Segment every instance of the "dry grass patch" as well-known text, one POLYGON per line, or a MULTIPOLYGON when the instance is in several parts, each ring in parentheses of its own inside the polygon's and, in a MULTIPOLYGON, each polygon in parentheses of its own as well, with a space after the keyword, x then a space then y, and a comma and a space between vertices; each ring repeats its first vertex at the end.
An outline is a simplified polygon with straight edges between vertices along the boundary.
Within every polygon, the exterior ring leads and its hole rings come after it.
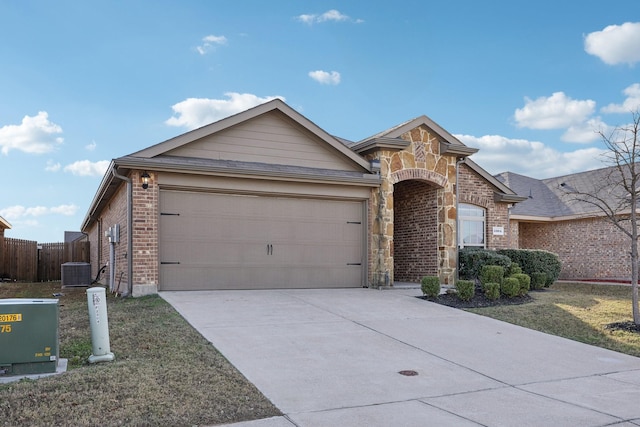
POLYGON ((164 425, 179 426, 208 425, 263 418, 280 415, 279 411, 249 382, 205 339, 196 331, 167 303, 158 296, 130 299, 109 297, 107 303, 111 348, 116 357, 116 361, 90 365, 86 361, 92 350, 85 288, 69 288, 61 290, 59 283, 32 284, 2 283, 0 287, 0 298, 52 298, 53 292, 64 292, 60 299, 60 357, 70 360, 68 373, 34 381, 25 380, 0 386, 0 425, 24 425, 37 426, 70 425, 78 426, 91 425, 164 425))
POLYGON ((532 302, 522 305, 512 305, 469 309, 469 311, 532 329, 640 357, 640 333, 629 331, 607 329, 608 325, 619 322, 626 322, 632 320, 631 290, 630 286, 606 285, 596 285, 577 283, 556 283, 551 288, 538 292, 531 292, 532 302))

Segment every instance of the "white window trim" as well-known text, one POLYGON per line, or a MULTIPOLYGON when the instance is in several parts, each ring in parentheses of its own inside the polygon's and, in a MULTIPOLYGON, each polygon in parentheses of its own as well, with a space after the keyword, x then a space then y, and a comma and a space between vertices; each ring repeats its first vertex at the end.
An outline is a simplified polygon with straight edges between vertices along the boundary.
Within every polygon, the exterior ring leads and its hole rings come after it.
POLYGON ((475 205, 467 204, 458 204, 458 242, 459 248, 469 247, 486 248, 486 240, 487 236, 486 229, 487 211, 486 209, 475 205), (482 244, 466 243, 463 240, 464 223, 466 222, 482 223, 482 244), (482 216, 465 216, 459 215, 463 207, 482 211, 482 216))

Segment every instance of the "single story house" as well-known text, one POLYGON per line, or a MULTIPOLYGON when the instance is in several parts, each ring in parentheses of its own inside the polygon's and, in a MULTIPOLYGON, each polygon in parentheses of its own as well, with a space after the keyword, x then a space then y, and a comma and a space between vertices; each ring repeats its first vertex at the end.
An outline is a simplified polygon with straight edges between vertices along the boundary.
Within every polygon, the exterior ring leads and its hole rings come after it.
POLYGON ((478 150, 466 146, 429 118, 421 116, 357 142, 334 137, 282 101, 277 99, 112 161, 81 225, 91 243, 92 276, 109 262, 107 278, 118 283, 118 291, 135 296, 166 290, 363 287, 388 287, 397 282, 419 282, 424 275, 437 275, 445 285, 455 283, 458 247, 479 246, 494 249, 512 247, 517 241, 511 233, 509 207, 525 199, 468 158, 478 150))
MULTIPOLYGON (((542 249, 557 253, 562 264, 560 279, 600 280, 617 280, 628 281, 631 276, 630 253, 631 240, 607 218, 603 211, 591 203, 577 200, 574 194, 579 192, 597 195, 611 206, 617 206, 623 194, 615 190, 616 185, 609 179, 617 170, 613 167, 594 170, 540 180, 509 172, 496 175, 499 180, 526 199, 513 207, 510 214, 511 234, 517 247, 525 249, 542 249)), ((626 214, 623 209, 617 213, 626 214)), ((614 182, 618 180, 614 175, 614 182)))

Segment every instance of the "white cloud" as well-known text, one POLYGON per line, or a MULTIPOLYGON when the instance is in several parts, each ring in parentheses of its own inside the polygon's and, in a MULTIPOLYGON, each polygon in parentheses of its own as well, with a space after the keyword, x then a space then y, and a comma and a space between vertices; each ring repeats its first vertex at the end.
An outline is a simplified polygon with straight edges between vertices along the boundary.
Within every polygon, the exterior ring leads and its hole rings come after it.
POLYGON ((555 92, 549 97, 539 97, 535 101, 525 97, 525 106, 521 109, 516 109, 514 116, 518 127, 522 127, 534 129, 555 129, 564 128, 579 124, 585 121, 594 112, 596 103, 592 100, 574 100, 568 97, 562 92, 555 92))
POLYGON ((613 129, 598 117, 586 121, 570 126, 561 137, 562 140, 566 142, 583 143, 590 143, 601 139, 600 132, 605 133, 606 134, 613 129))
POLYGON ((78 210, 78 206, 71 204, 69 205, 58 205, 60 206, 50 208, 50 212, 54 214, 58 214, 66 216, 72 216, 76 214, 78 210))
POLYGON ((82 161, 77 161, 64 167, 64 172, 69 172, 77 176, 101 176, 105 173, 109 166, 110 162, 106 160, 94 162, 87 160, 80 160, 82 161))
POLYGON ((320 14, 303 14, 296 17, 296 21, 297 20, 306 24, 311 25, 315 23, 320 23, 332 21, 335 22, 349 22, 360 23, 365 22, 361 19, 352 19, 347 15, 343 14, 337 10, 332 9, 320 14))
POLYGON ((320 70, 315 70, 317 71, 312 71, 307 74, 314 80, 322 84, 333 85, 338 85, 341 80, 341 76, 339 72, 333 71, 329 72, 320 70))
POLYGON ((52 151, 59 144, 63 143, 63 138, 56 136, 62 133, 62 128, 56 124, 49 121, 47 112, 40 112, 35 116, 25 116, 20 125, 6 125, 0 128, 0 146, 3 154, 8 154, 10 150, 14 149, 33 154, 40 154, 52 151))
POLYGON ((599 58, 607 64, 614 65, 622 63, 626 63, 630 65, 640 61, 640 22, 627 22, 621 25, 612 25, 608 26, 601 31, 598 31, 587 34, 584 38, 584 48, 586 52, 599 58))
POLYGON ((218 46, 227 44, 227 38, 224 36, 207 35, 202 40, 202 44, 196 47, 196 49, 200 55, 204 55, 209 52, 213 50, 218 46))
POLYGON ((604 113, 629 113, 637 111, 640 107, 640 83, 636 83, 624 89, 623 93, 626 95, 626 99, 624 100, 622 104, 610 104, 602 108, 601 111, 604 113))
POLYGON ((24 218, 34 218, 52 214, 57 215, 71 216, 77 214, 78 208, 76 205, 70 204, 72 205, 62 205, 51 207, 38 206, 32 207, 27 207, 20 205, 16 205, 1 209, 0 210, 0 215, 10 221, 13 220, 20 220, 24 218))
POLYGON ((601 155, 606 150, 595 148, 581 149, 569 152, 560 152, 540 142, 520 139, 511 139, 497 135, 487 135, 480 137, 465 135, 454 135, 468 146, 479 148, 479 152, 470 158, 492 174, 509 171, 540 179, 604 167, 601 155))
POLYGON ((94 151, 96 149, 97 145, 98 144, 94 141, 92 141, 92 142, 84 147, 87 151, 94 151))
POLYGON ((174 112, 174 116, 165 121, 167 125, 194 129, 246 110, 277 98, 284 101, 285 97, 277 96, 259 97, 255 95, 246 93, 242 94, 234 92, 228 92, 224 95, 229 99, 189 98, 171 106, 174 112))
POLYGON ((48 160, 45 169, 45 171, 52 172, 56 172, 60 170, 61 168, 61 164, 53 161, 54 160, 48 160))

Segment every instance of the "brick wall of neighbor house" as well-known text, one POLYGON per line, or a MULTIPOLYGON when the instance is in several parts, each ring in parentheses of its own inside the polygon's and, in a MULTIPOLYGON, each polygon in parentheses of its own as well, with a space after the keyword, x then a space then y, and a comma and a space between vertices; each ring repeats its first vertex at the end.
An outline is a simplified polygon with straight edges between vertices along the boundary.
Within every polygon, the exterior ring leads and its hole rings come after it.
POLYGON ((494 197, 494 188, 489 184, 479 175, 471 169, 466 164, 461 164, 459 170, 460 187, 458 191, 459 203, 469 204, 481 207, 486 209, 486 221, 485 225, 486 241, 486 248, 491 249, 502 249, 510 247, 509 240, 509 221, 508 204, 495 202, 494 197), (502 227, 504 231, 504 235, 493 235, 493 227, 502 227))
POLYGON ((541 249, 557 253, 563 265, 559 279, 621 279, 628 280, 631 276, 629 259, 630 243, 629 239, 604 218, 585 218, 587 219, 541 223, 520 223, 520 248, 527 249, 541 249))
POLYGON ((156 293, 159 278, 158 263, 158 219, 159 187, 154 183, 158 181, 155 173, 149 171, 150 180, 148 189, 142 189, 140 175, 144 171, 133 171, 132 176, 133 184, 133 240, 134 268, 133 291, 134 296, 156 293))
POLYGON ((421 181, 403 181, 394 185, 393 199, 394 207, 394 224, 393 245, 394 275, 395 281, 406 282, 419 282, 423 276, 438 274, 437 251, 438 247, 437 234, 437 188, 421 181))

